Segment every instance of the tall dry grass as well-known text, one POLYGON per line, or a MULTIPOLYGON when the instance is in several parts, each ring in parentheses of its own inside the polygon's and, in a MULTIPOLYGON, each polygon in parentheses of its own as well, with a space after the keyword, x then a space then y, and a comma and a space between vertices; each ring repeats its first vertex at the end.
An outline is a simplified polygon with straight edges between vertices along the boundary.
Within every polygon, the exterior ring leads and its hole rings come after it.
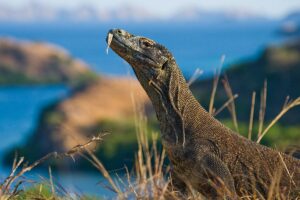
MULTIPOLYGON (((164 149, 159 149, 157 141, 159 133, 152 133, 152 141, 148 140, 148 136, 147 119, 141 107, 136 103, 134 98, 132 98, 133 106, 135 110, 135 115, 136 133, 138 145, 138 149, 135 155, 134 169, 130 170, 125 167, 126 171, 124 178, 119 176, 121 175, 109 173, 105 168, 103 164, 88 147, 92 143, 102 140, 102 136, 95 137, 85 144, 76 146, 68 152, 61 154, 57 154, 56 152, 50 153, 43 157, 39 160, 29 165, 24 164, 24 158, 15 159, 11 173, 4 182, 0 184, 0 199, 12 199, 18 197, 19 192, 19 187, 23 184, 23 180, 19 180, 20 177, 51 157, 71 157, 75 154, 79 154, 83 158, 91 163, 109 183, 106 188, 114 192, 116 199, 153 199, 157 200, 170 199, 186 199, 197 200, 206 199, 196 192, 191 193, 190 196, 183 196, 173 188, 170 173, 170 167, 166 162, 166 153, 164 149)), ((222 77, 221 66, 217 71, 214 79, 210 102, 208 106, 208 110, 211 115, 216 116, 227 108, 230 112, 235 130, 239 131, 239 123, 237 117, 237 113, 235 105, 235 100, 239 97, 232 90, 226 76, 222 77), (218 84, 221 79, 228 98, 220 108, 215 108, 214 103, 218 84)), ((258 124, 259 128, 257 133, 253 133, 253 129, 256 99, 256 92, 253 92, 251 100, 248 133, 248 139, 256 138, 258 144, 269 131, 280 119, 283 115, 296 106, 300 105, 300 97, 292 101, 288 97, 282 109, 274 119, 266 126, 264 124, 264 118, 266 110, 267 88, 267 81, 265 81, 261 94, 258 124)), ((289 197, 282 196, 279 191, 279 179, 283 169, 279 169, 270 186, 266 186, 270 189, 267 199, 289 199, 289 197)), ((246 193, 241 199, 265 199, 259 193, 249 194, 246 193)), ((198 69, 188 82, 190 86, 202 73, 198 69)), ((56 193, 52 181, 50 181, 53 193, 56 193)), ((224 61, 225 57, 222 57, 221 65, 224 61)))

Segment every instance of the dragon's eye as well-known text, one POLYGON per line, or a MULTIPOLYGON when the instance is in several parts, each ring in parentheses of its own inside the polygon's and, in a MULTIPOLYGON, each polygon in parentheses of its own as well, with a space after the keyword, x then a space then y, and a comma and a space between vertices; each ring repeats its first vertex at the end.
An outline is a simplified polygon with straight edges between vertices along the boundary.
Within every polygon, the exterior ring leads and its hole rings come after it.
POLYGON ((140 43, 142 47, 148 48, 152 46, 153 44, 153 42, 149 40, 143 38, 143 39, 140 40, 140 43))
POLYGON ((145 47, 150 47, 151 45, 148 41, 144 41, 143 44, 145 47))

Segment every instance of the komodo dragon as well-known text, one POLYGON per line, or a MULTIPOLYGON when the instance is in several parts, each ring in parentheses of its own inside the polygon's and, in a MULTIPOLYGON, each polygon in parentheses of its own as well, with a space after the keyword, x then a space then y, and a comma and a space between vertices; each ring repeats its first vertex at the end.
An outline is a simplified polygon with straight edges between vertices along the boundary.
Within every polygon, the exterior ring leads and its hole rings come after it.
POLYGON ((121 29, 114 29, 109 31, 107 38, 108 45, 121 57, 131 65, 139 81, 151 100, 160 124, 162 142, 172 166, 173 186, 183 194, 187 194, 191 191, 197 191, 210 199, 235 199, 244 195, 255 195, 259 198, 266 198, 273 183, 277 183, 277 193, 284 194, 291 198, 299 197, 300 177, 300 161, 293 157, 253 142, 237 134, 222 124, 208 113, 199 103, 192 94, 172 54, 163 46, 147 38, 133 35, 121 29))

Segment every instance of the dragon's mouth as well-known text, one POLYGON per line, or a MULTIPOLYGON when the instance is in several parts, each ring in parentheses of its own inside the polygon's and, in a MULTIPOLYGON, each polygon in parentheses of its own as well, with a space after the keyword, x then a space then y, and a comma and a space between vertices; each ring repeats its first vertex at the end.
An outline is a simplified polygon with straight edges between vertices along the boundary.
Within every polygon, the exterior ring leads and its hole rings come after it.
POLYGON ((122 50, 120 49, 124 50, 125 49, 129 51, 136 51, 132 43, 131 45, 130 39, 134 37, 136 37, 135 36, 126 32, 122 34, 119 29, 113 29, 109 31, 106 38, 107 46, 107 50, 106 50, 107 52, 109 48, 111 48, 115 51, 122 50))
POLYGON ((129 45, 124 42, 124 40, 122 40, 116 35, 110 32, 109 32, 107 36, 107 47, 106 51, 108 52, 108 49, 111 48, 114 50, 115 50, 114 47, 127 49, 131 49, 129 45))

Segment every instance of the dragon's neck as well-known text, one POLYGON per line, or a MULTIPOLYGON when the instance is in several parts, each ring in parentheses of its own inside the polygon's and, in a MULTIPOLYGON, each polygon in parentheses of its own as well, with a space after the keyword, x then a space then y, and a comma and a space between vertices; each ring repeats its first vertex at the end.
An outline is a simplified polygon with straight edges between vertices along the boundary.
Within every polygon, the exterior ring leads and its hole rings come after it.
POLYGON ((171 74, 169 78, 169 84, 164 86, 166 88, 160 88, 158 92, 160 97, 155 99, 157 100, 152 100, 158 119, 160 123, 160 127, 162 132, 162 139, 166 142, 174 144, 185 144, 186 140, 191 132, 196 132, 192 129, 196 129, 199 124, 200 123, 204 122, 206 118, 212 118, 201 106, 192 94, 181 72, 179 70, 174 70, 171 74), (201 121, 195 121, 195 119, 199 119, 201 121))

